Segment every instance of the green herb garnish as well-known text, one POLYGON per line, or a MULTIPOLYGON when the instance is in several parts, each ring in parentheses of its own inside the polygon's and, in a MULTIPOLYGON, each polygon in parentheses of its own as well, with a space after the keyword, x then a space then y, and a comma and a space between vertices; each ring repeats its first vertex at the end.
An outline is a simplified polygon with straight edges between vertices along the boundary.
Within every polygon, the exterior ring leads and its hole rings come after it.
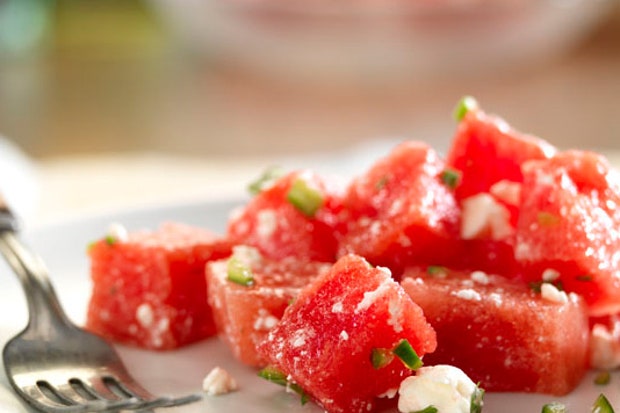
POLYGON ((427 274, 434 277, 439 278, 444 278, 448 275, 448 271, 445 267, 441 266, 432 265, 427 267, 427 274))
POLYGON ((412 370, 418 369, 423 365, 422 361, 417 354, 407 339, 402 339, 396 346, 393 350, 394 355, 400 359, 406 367, 412 370))
POLYGON ((438 409, 435 406, 431 405, 424 408, 425 409, 415 411, 409 413, 438 413, 438 409))
POLYGON ((276 369, 272 367, 266 367, 258 372, 258 376, 271 382, 285 387, 293 391, 298 394, 301 398, 301 404, 304 405, 309 401, 309 396, 298 384, 290 382, 285 374, 276 369))
POLYGON ((479 107, 478 103, 474 97, 470 96, 463 96, 457 104, 453 112, 453 117, 458 123, 465 117, 468 112, 475 110, 479 107))
POLYGON ((251 195, 256 195, 266 188, 279 178, 284 175, 283 169, 279 167, 270 167, 265 170, 262 175, 248 185, 247 189, 251 195))
POLYGON ((388 182, 388 177, 384 175, 375 183, 375 187, 378 191, 379 190, 383 189, 388 182))
POLYGON ((287 195, 287 199, 295 208, 308 217, 313 217, 319 208, 323 205, 324 201, 323 195, 318 190, 311 187, 308 184, 304 179, 298 178, 293 183, 287 195))
POLYGON ((371 363, 374 369, 380 369, 390 364, 394 357, 394 354, 392 350, 384 348, 373 348, 371 354, 371 363))
POLYGON ((560 217, 556 214, 544 211, 542 211, 537 214, 537 220, 540 225, 546 227, 555 226, 559 224, 560 222, 560 217))
POLYGON ((482 411, 484 395, 485 395, 485 390, 480 387, 478 382, 474 391, 471 396, 470 401, 470 413, 481 413, 482 411))
POLYGON ((594 383, 597 385, 608 385, 611 379, 611 375, 609 371, 605 370, 598 372, 594 379, 594 383))
POLYGON ((591 412, 594 413, 614 413, 614 410, 607 398, 602 394, 600 394, 593 405, 592 408, 591 412))
POLYGON ((107 244, 111 246, 112 245, 114 245, 117 241, 116 237, 115 237, 112 235, 106 235, 106 237, 104 239, 107 244))
POLYGON ((545 404, 542 408, 542 409, 541 413, 566 413, 567 409, 565 405, 559 402, 550 402, 552 403, 545 404))
POLYGON ((447 168, 441 173, 440 178, 443 183, 450 189, 455 189, 458 185, 460 181, 461 177, 461 172, 455 169, 447 168))
POLYGON ((254 283, 253 274, 251 268, 243 262, 237 258, 233 257, 228 260, 227 267, 227 276, 228 280, 243 286, 250 286, 254 283))

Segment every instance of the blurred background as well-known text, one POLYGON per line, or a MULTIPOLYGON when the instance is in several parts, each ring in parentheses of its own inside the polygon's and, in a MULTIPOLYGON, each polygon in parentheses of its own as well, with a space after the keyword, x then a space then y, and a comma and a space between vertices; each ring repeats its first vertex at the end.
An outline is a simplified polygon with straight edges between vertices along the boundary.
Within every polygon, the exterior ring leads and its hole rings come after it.
MULTIPOLYGON (((620 2, 613 0, 321 0, 314 2, 294 0, 110 0, 97 2, 82 0, 0 0, 0 134, 40 165, 48 166, 82 159, 81 167, 103 156, 130 156, 145 152, 192 158, 197 161, 231 159, 268 159, 282 155, 337 153, 342 163, 351 147, 374 151, 376 141, 389 143, 404 137, 426 141, 444 151, 455 128, 450 112, 462 94, 473 94, 487 111, 502 115, 517 129, 536 134, 563 148, 577 146, 606 151, 620 150, 620 119, 617 112, 620 93, 620 2)), ((66 170, 62 179, 75 174, 75 168, 66 170)))
MULTIPOLYGON (((277 16, 240 16, 241 10, 214 11, 204 5, 212 0, 168 1, 109 0, 101 2, 73 0, 0 0, 0 132, 35 158, 106 151, 164 150, 188 154, 238 156, 297 151, 326 151, 343 148, 355 142, 382 137, 405 136, 445 144, 453 130, 450 115, 455 102, 465 93, 475 95, 484 107, 503 116, 517 128, 543 136, 559 146, 620 147, 620 123, 617 114, 620 91, 620 20, 617 1, 587 0, 585 9, 579 0, 536 0, 532 3, 553 4, 553 10, 509 10, 512 21, 492 14, 471 16, 473 28, 489 31, 468 36, 461 17, 427 17, 427 21, 398 21, 390 16, 382 18, 381 25, 417 25, 416 31, 393 26, 387 36, 376 27, 356 27, 344 17, 324 17, 323 26, 289 18, 281 10, 277 16), (318 39, 297 38, 284 45, 281 37, 294 37, 300 30, 319 31, 325 36, 318 39), (560 23, 549 16, 519 17, 519 13, 567 14, 560 23), (503 49, 489 51, 487 43, 510 36, 503 49), (326 55, 295 58, 305 49, 322 49, 326 55), (441 36, 446 53, 455 57, 443 56, 432 61, 441 36), (247 33, 235 34, 235 24, 244 26, 247 33), (415 62, 397 61, 409 52, 415 62), (426 37, 417 44, 404 37, 426 37), (366 55, 353 51, 356 47, 369 49, 366 55), (259 26, 275 25, 273 34, 259 26), (304 26, 296 32, 285 25, 304 26), (546 32, 536 25, 547 26, 546 32)), ((487 8, 507 0, 479 1, 487 8)), ((354 4, 365 0, 347 0, 340 3, 354 4)))

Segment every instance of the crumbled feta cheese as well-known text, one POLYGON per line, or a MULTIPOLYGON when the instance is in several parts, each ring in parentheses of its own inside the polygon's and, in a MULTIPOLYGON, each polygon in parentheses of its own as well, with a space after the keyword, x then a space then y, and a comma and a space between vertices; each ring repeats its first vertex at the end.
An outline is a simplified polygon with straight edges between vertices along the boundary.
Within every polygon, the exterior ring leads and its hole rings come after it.
POLYGON ((476 291, 472 289, 464 289, 454 292, 451 293, 456 296, 458 296, 457 297, 465 300, 480 301, 481 299, 481 295, 476 291))
POLYGON ((204 379, 202 385, 203 390, 207 395, 214 396, 225 394, 238 390, 238 385, 235 379, 225 370, 219 367, 214 367, 204 379))
POLYGON ((397 300, 391 299, 388 304, 388 311, 390 316, 387 321, 388 325, 392 326, 397 334, 404 330, 401 321, 403 317, 403 309, 401 303, 397 300))
POLYGON ((331 308, 332 313, 342 313, 343 311, 343 303, 341 302, 337 302, 333 304, 332 309, 331 308))
POLYGON ((376 300, 388 291, 391 285, 391 278, 385 278, 378 287, 374 290, 365 292, 362 300, 358 304, 355 309, 355 313, 367 310, 376 300))
POLYGON ((127 242, 129 239, 129 235, 127 230, 122 224, 118 223, 111 223, 108 228, 107 235, 113 239, 117 242, 127 242))
POLYGON ((509 222, 510 218, 509 212, 504 206, 500 204, 489 194, 484 193, 472 196, 463 200, 463 208, 461 226, 460 232, 463 239, 474 239, 488 232, 492 239, 498 240, 503 239, 512 234, 513 229, 509 222))
POLYGON ((485 285, 489 284, 490 280, 488 275, 485 272, 481 271, 473 271, 470 276, 473 281, 480 284, 485 285))
POLYGON ((153 325, 154 320, 154 316, 152 308, 148 303, 144 303, 139 305, 136 310, 135 317, 138 322, 142 327, 147 328, 153 325))
POLYGON ((518 205, 520 201, 521 192, 522 186, 520 183, 514 182, 507 180, 501 180, 494 184, 490 187, 489 192, 498 199, 503 201, 511 205, 518 205))
POLYGON ((385 392, 377 396, 378 398, 382 398, 393 399, 398 393, 398 388, 392 388, 390 389, 389 389, 385 392))
POLYGON ((549 268, 543 271, 542 276, 542 280, 546 282, 552 282, 556 280, 560 277, 560 273, 557 270, 549 268))
POLYGON ((258 212, 256 217, 257 219, 257 225, 256 230, 258 234, 261 238, 267 238, 271 237, 277 228, 277 215, 275 210, 269 209, 265 209, 258 212))
POLYGON ((340 334, 340 339, 344 341, 345 341, 349 339, 349 337, 348 333, 344 330, 342 330, 340 334))
POLYGON ((295 331, 290 339, 290 342, 293 347, 301 347, 305 345, 308 339, 311 339, 314 335, 314 330, 309 327, 307 328, 301 328, 295 331))
POLYGON ((499 293, 491 293, 489 296, 490 298, 497 307, 499 307, 501 306, 503 302, 502 297, 499 293))
POLYGON ((590 364, 593 368, 598 369, 609 370, 614 369, 620 366, 620 320, 614 319, 611 329, 604 325, 600 324, 595 324, 592 328, 590 336, 590 364))
POLYGON ((550 283, 543 283, 541 286, 541 294, 543 298, 549 301, 562 304, 568 302, 568 297, 565 291, 561 291, 554 285, 550 283))
POLYGON ((409 377, 402 381, 399 391, 398 410, 404 413, 422 410, 432 405, 441 413, 470 413, 472 395, 476 392, 476 385, 461 369, 446 364, 419 368, 414 376, 409 377))

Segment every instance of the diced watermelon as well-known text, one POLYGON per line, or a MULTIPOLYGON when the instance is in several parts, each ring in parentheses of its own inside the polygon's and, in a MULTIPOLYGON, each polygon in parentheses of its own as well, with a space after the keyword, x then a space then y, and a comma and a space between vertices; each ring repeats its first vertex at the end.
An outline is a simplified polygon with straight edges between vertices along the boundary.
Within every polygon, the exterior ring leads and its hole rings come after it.
POLYGON ((127 240, 107 237, 96 242, 90 246, 88 253, 91 261, 92 295, 89 302, 86 325, 88 329, 115 341, 150 349, 162 350, 175 348, 213 335, 216 331, 211 311, 207 304, 207 289, 204 273, 206 262, 213 259, 220 259, 229 255, 231 250, 231 244, 209 231, 176 223, 166 223, 156 231, 130 233, 127 240))
POLYGON ((399 145, 386 157, 377 161, 367 172, 353 180, 348 189, 344 203, 352 218, 347 232, 340 244, 340 254, 353 253, 363 256, 374 265, 390 267, 396 278, 406 265, 421 263, 445 263, 454 258, 459 229, 459 218, 460 212, 451 189, 442 179, 442 174, 445 170, 445 164, 435 151, 423 143, 408 141, 399 145))
POLYGON ((360 256, 348 255, 341 258, 328 272, 321 275, 301 291, 296 300, 287 308, 281 321, 271 332, 258 349, 273 368, 280 372, 330 413, 357 413, 373 411, 377 397, 396 390, 403 379, 412 373, 397 357, 380 367, 374 367, 371 360, 373 353, 383 349, 390 350, 406 339, 420 357, 436 348, 435 333, 426 321, 422 311, 391 277, 387 269, 373 268, 360 256))
POLYGON ((488 391, 534 392, 561 395, 572 391, 583 377, 588 367, 588 346, 589 330, 586 306, 578 295, 562 293, 550 284, 545 284, 545 294, 536 292, 522 283, 481 272, 456 272, 444 268, 412 269, 407 271, 401 283, 404 289, 423 310, 428 321, 437 332, 438 347, 435 352, 425 357, 425 365, 449 364, 459 367, 475 382, 488 391))
POLYGON ((344 187, 333 181, 328 182, 311 170, 292 172, 278 179, 269 187, 264 189, 232 216, 228 224, 228 235, 234 243, 255 246, 265 257, 276 259, 291 257, 313 261, 334 262, 336 258, 337 236, 342 220, 342 194, 344 187), (305 211, 291 199, 291 193, 301 187, 301 192, 308 191, 319 200, 316 211, 305 211))
POLYGON ((460 121, 451 146, 447 154, 446 163, 460 174, 460 179, 455 188, 455 196, 463 210, 462 229, 467 229, 471 219, 481 221, 488 219, 487 227, 480 227, 480 233, 474 234, 469 231, 460 231, 463 238, 461 258, 455 265, 461 268, 499 272, 508 275, 514 274, 517 270, 517 265, 514 259, 514 233, 520 208, 521 186, 523 179, 521 165, 528 160, 545 159, 553 155, 557 149, 542 139, 516 131, 501 118, 486 113, 475 105, 468 110, 460 121), (480 207, 484 198, 494 203, 486 202, 488 208, 480 207), (493 227, 500 230, 494 233, 489 230, 493 227), (505 215, 498 219, 498 212, 505 215))
POLYGON ((455 190, 456 197, 460 200, 482 192, 490 192, 493 185, 501 181, 515 182, 519 183, 523 181, 521 165, 528 160, 549 158, 556 152, 555 148, 546 141, 531 135, 524 134, 514 129, 499 117, 487 114, 478 108, 474 108, 467 112, 459 124, 450 149, 447 154, 446 163, 461 173, 460 181, 455 190))
POLYGON ((215 322, 220 336, 229 347, 236 358, 247 365, 259 367, 265 365, 266 361, 257 354, 256 345, 264 340, 269 332, 281 318, 285 309, 296 296, 301 288, 307 284, 321 272, 326 270, 330 265, 325 263, 301 261, 293 258, 287 258, 276 261, 263 258, 258 251, 252 247, 236 246, 231 259, 237 260, 252 273, 252 282, 247 285, 241 285, 228 279, 229 259, 210 262, 207 267, 208 300, 213 312, 215 322))
POLYGON ((602 156, 593 153, 580 151, 566 151, 549 160, 528 162, 524 167, 523 199, 517 231, 515 257, 524 268, 522 275, 527 282, 539 280, 543 271, 550 269, 557 271, 564 289, 582 295, 589 305, 592 316, 620 312, 620 176, 617 171, 613 170, 602 156))

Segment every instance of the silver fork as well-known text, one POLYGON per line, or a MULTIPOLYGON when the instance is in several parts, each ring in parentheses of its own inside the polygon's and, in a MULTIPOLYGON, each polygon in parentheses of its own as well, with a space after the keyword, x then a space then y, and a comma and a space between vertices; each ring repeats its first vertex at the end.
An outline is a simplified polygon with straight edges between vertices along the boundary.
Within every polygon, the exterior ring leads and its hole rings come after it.
POLYGON ((176 398, 170 397, 155 397, 147 391, 130 376, 114 348, 102 338, 79 328, 70 321, 62 309, 42 261, 39 257, 24 247, 17 237, 17 220, 0 196, 0 251, 19 278, 27 298, 29 310, 29 322, 25 329, 6 344, 3 351, 4 368, 10 383, 19 396, 34 408, 44 412, 64 413, 83 412, 110 412, 126 410, 150 410, 155 408, 178 406, 199 400, 202 396, 195 394, 176 398))

